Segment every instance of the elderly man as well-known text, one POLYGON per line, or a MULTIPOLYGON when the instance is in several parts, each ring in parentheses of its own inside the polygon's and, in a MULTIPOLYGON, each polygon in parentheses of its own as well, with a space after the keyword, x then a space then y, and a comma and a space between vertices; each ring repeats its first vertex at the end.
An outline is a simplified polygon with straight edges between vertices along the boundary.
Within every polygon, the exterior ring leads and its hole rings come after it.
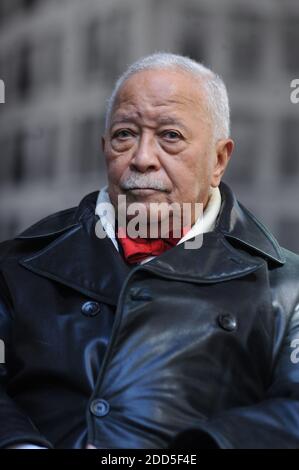
POLYGON ((109 449, 124 448, 299 448, 299 256, 280 247, 270 232, 238 201, 230 188, 221 180, 233 150, 229 129, 229 105, 225 86, 219 76, 200 64, 179 55, 156 53, 133 64, 118 81, 108 103, 103 148, 107 164, 108 187, 85 196, 77 207, 58 212, 38 222, 12 240, 2 243, 0 252, 1 320, 0 336, 5 343, 5 364, 1 365, 0 447, 91 448, 109 449), (181 234, 174 234, 174 215, 168 216, 171 229, 165 236, 161 229, 166 212, 155 213, 157 234, 151 237, 150 210, 157 203, 168 206, 190 204, 189 220, 181 223, 181 234), (133 219, 135 204, 146 209, 138 223, 145 231, 143 236, 132 237, 126 230, 133 219), (118 218, 120 199, 126 211, 125 223, 118 218), (195 210, 198 204, 203 208, 202 215, 195 210))

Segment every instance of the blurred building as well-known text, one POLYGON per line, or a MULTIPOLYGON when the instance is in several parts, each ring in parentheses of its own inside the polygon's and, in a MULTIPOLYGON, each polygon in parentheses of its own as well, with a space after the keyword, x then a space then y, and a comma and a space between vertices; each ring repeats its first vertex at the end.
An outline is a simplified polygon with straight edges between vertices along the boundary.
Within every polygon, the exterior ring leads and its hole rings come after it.
POLYGON ((101 151, 101 135, 103 128, 105 102, 117 77, 129 63, 143 55, 159 50, 181 53, 202 61, 224 77, 228 87, 232 111, 232 135, 236 142, 235 152, 224 180, 232 185, 241 201, 260 217, 268 225, 283 244, 293 250, 299 251, 299 222, 297 201, 299 196, 299 106, 290 102, 290 81, 299 77, 299 54, 295 51, 299 40, 299 0, 253 0, 249 3, 239 0, 0 0, 0 78, 4 80, 6 88, 6 103, 0 106, 0 239, 9 238, 40 218, 57 210, 77 205, 83 195, 100 188, 105 182, 104 160, 101 151))

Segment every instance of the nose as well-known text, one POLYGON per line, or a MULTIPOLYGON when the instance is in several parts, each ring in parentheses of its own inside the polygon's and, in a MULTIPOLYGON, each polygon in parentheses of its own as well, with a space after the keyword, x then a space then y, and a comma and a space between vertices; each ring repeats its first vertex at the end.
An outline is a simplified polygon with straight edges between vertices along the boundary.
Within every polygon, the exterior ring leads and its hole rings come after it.
POLYGON ((134 171, 138 171, 142 173, 145 173, 149 171, 157 171, 160 167, 160 162, 157 154, 157 150, 154 140, 152 136, 143 134, 140 139, 137 147, 134 153, 130 162, 130 169, 134 171))

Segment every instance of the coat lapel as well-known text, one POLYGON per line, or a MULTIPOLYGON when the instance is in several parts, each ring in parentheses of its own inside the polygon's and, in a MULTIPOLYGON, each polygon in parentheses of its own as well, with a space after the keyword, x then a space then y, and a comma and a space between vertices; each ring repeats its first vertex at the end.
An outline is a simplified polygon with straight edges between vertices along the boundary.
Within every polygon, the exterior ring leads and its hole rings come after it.
MULTIPOLYGON (((77 208, 59 213, 55 216, 50 216, 21 234, 16 238, 24 240, 45 239, 45 246, 39 251, 19 261, 22 266, 36 273, 75 289, 86 295, 112 305, 116 305, 121 288, 132 267, 128 266, 108 238, 98 239, 94 229, 99 218, 94 214, 98 191, 85 196, 77 208)), ((167 251, 144 265, 137 266, 136 270, 147 270, 166 278, 194 282, 215 283, 246 275, 260 268, 266 261, 280 265, 284 263, 282 252, 277 242, 268 230, 238 203, 229 187, 222 182, 220 186, 222 204, 214 231, 204 234, 202 247, 195 249, 185 249, 184 244, 179 245, 167 251)))
POLYGON ((197 249, 185 249, 183 243, 157 257, 145 265, 143 269, 147 269, 160 275, 171 279, 199 283, 214 283, 244 276, 256 270, 264 264, 263 260, 258 260, 235 249, 226 241, 224 236, 218 232, 209 232, 203 235, 202 247, 197 249))
POLYGON ((221 181, 220 188, 222 202, 219 214, 213 232, 204 233, 202 247, 198 249, 185 249, 183 244, 177 246, 151 261, 144 268, 155 272, 160 275, 175 279, 186 280, 193 282, 218 282, 244 276, 258 269, 267 262, 279 266, 284 264, 285 260, 281 248, 269 230, 248 211, 243 205, 239 203, 228 185, 221 181))
POLYGON ((281 248, 271 232, 247 209, 237 200, 235 195, 229 187, 221 181, 220 188, 222 199, 222 203, 215 230, 223 234, 225 238, 236 246, 244 248, 250 252, 261 256, 271 262, 282 266, 286 261, 281 248))
POLYGON ((47 242, 45 247, 33 255, 20 260, 20 264, 31 271, 77 290, 83 294, 95 299, 116 306, 122 284, 132 268, 126 264, 109 239, 100 239, 95 236, 95 225, 98 219, 94 212, 97 193, 92 193, 82 201, 78 209, 74 211, 71 220, 69 215, 65 231, 62 225, 62 220, 53 220, 47 221, 39 227, 22 233, 16 238, 30 241, 43 236, 47 242), (56 234, 54 226, 59 229, 56 234), (48 224, 48 229, 44 226, 48 224))

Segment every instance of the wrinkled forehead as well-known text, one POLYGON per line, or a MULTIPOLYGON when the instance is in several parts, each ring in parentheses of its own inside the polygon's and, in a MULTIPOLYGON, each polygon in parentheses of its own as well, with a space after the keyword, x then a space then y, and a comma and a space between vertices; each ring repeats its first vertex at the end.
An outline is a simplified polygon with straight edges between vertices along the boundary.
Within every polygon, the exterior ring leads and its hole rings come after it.
POLYGON ((154 111, 156 110, 171 109, 184 112, 193 112, 197 110, 203 109, 206 103, 206 93, 204 85, 202 81, 194 77, 189 73, 179 70, 147 70, 136 73, 128 78, 121 86, 115 98, 112 114, 131 110, 146 109, 154 111))

